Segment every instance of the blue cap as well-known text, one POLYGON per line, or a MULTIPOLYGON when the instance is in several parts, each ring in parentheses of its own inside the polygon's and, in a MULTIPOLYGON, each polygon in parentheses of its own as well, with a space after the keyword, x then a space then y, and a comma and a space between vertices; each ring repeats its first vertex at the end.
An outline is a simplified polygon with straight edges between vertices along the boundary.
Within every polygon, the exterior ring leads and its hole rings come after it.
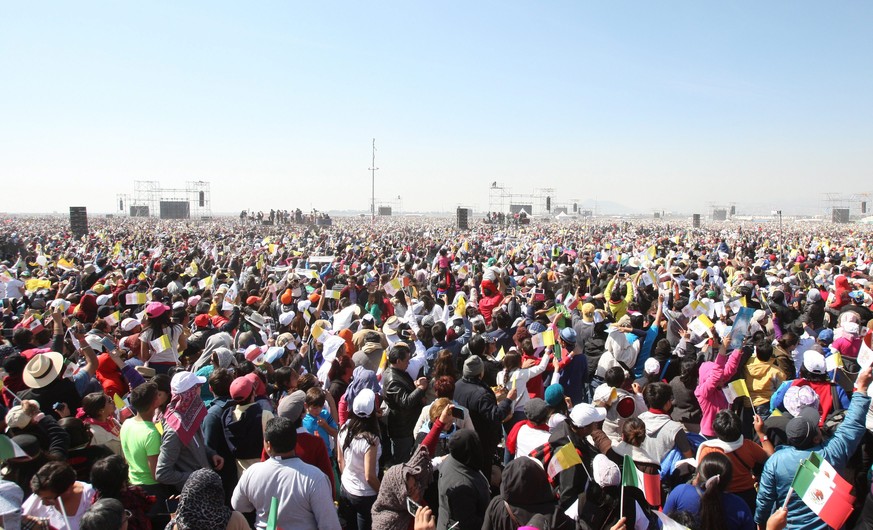
POLYGON ((576 343, 577 335, 574 329, 570 327, 566 327, 561 330, 560 335, 561 339, 566 343, 570 343, 574 344, 576 343))
POLYGON ((546 388, 544 395, 545 400, 548 405, 553 408, 559 407, 560 403, 564 401, 565 396, 563 388, 560 384, 552 384, 546 388))
POLYGON ((832 343, 834 339, 834 334, 833 330, 829 329, 824 329, 820 331, 817 337, 817 341, 822 342, 828 345, 832 343))

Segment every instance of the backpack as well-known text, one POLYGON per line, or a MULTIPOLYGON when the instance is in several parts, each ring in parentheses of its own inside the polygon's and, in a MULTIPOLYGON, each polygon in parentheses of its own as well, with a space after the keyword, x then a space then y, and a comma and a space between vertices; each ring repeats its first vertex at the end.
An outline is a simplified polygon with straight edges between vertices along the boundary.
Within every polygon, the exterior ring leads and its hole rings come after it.
POLYGON ((229 406, 222 413, 222 425, 226 442, 230 453, 237 459, 245 459, 260 458, 263 446, 262 408, 257 402, 247 408, 238 419, 234 419, 235 406, 229 406))

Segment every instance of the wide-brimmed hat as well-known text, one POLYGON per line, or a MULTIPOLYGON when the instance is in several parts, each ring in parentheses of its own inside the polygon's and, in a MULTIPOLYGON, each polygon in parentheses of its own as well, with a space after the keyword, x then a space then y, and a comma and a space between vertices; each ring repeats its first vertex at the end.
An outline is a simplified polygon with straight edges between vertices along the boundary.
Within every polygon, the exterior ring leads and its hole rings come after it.
POLYGON ((45 352, 37 355, 30 359, 26 365, 22 377, 26 385, 31 388, 43 388, 52 382, 62 373, 63 367, 63 357, 60 353, 54 352, 45 352))
POLYGON ((396 335, 401 323, 400 319, 396 315, 392 315, 392 316, 388 318, 382 328, 383 332, 386 336, 391 336, 396 335))
POLYGON ((259 329, 263 329, 266 325, 266 321, 263 315, 254 311, 253 313, 245 317, 248 322, 259 329))

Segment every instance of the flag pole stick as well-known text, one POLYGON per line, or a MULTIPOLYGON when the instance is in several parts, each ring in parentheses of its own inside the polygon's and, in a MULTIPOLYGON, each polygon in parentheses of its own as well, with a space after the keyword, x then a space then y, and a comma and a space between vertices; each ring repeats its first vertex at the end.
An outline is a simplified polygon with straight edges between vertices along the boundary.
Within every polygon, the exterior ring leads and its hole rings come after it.
POLYGON ((788 494, 787 493, 783 506, 787 511, 789 500, 793 492, 794 492, 793 487, 789 487, 788 494))
POLYGON ((3 388, 5 390, 17 401, 22 404, 22 401, 17 394, 4 385, 3 388))

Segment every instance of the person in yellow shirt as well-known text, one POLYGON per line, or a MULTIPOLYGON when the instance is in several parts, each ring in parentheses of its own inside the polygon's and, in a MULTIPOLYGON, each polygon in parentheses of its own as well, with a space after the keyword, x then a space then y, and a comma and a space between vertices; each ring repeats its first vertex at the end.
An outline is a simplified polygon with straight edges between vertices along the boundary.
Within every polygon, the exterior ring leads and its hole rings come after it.
POLYGON ((745 366, 745 380, 751 396, 752 404, 757 414, 763 418, 769 417, 770 413, 769 409, 770 399, 772 395, 787 377, 777 365, 773 356, 773 348, 770 342, 765 339, 754 343, 754 352, 745 366))

